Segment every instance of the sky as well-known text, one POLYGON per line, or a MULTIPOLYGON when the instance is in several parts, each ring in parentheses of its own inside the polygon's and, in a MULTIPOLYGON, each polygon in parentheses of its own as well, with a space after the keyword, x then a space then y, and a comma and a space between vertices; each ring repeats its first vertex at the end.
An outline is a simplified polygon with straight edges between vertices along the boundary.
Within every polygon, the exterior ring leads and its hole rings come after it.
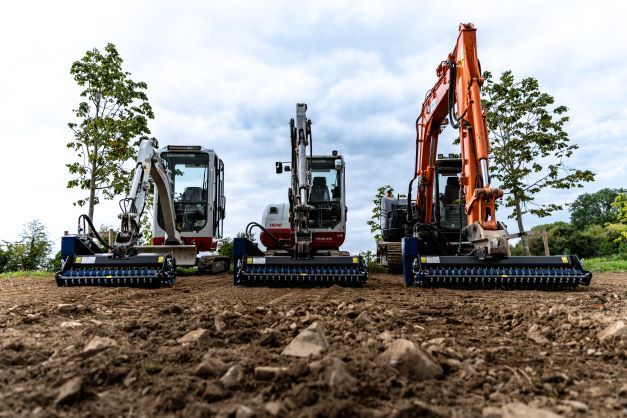
MULTIPOLYGON (((580 193, 627 185, 627 44, 623 28, 627 12, 627 2, 472 1, 446 2, 406 1, 178 1, 113 1, 102 2, 72 1, 6 2, 0 17, 1 60, 0 71, 0 197, 0 240, 16 240, 25 223, 36 218, 45 224, 57 249, 63 231, 76 232, 76 218, 87 209, 71 205, 85 193, 65 188, 69 177, 65 165, 76 158, 64 145, 73 137, 66 123, 74 121, 73 110, 80 101, 79 90, 68 69, 91 48, 103 50, 108 41, 115 44, 134 80, 146 82, 155 117, 148 126, 161 144, 198 144, 214 149, 225 162, 227 210, 225 236, 242 232, 249 221, 260 221, 265 205, 286 201, 289 177, 274 174, 274 161, 290 159, 288 120, 295 116, 295 103, 306 102, 313 123, 314 153, 324 154, 337 149, 346 159, 348 222, 345 249, 354 252, 376 248, 366 222, 369 218, 376 188, 387 183, 404 192, 414 172, 415 120, 425 93, 436 81, 435 68, 454 47, 460 22, 473 22, 477 28, 478 52, 483 68, 497 75, 510 69, 518 79, 531 76, 538 79, 542 90, 554 96, 557 104, 568 106, 571 119, 565 128, 579 148, 567 165, 596 172, 596 181, 580 189, 540 192, 538 203, 571 203, 580 193)), ((96 207, 95 224, 117 225, 117 202, 106 202, 96 207)), ((525 216, 525 227, 569 218, 566 210, 544 219, 525 216)), ((496 214, 515 233, 517 228, 506 209, 496 214)), ((442 153, 455 152, 453 146, 442 141, 442 153)))

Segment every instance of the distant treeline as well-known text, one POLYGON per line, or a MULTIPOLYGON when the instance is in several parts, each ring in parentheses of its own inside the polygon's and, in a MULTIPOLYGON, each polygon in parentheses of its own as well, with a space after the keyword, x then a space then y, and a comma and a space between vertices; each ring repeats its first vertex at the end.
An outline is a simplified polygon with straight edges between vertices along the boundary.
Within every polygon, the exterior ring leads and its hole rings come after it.
MULTIPOLYGON (((604 188, 595 193, 585 193, 581 195, 569 206, 570 222, 558 222, 535 226, 532 230, 546 229, 548 237, 549 249, 551 254, 574 254, 584 258, 607 256, 618 254, 627 254, 627 190, 604 188)), ((534 235, 527 238, 532 255, 540 255, 544 254, 543 238, 539 235, 534 235)), ((523 255, 522 242, 518 242, 512 249, 512 255, 523 255)))

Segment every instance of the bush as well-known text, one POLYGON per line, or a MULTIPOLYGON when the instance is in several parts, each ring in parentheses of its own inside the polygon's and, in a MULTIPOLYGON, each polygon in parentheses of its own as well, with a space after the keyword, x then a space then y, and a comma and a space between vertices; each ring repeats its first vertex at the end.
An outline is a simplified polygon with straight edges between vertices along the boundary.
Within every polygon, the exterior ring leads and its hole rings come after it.
POLYGON ((46 268, 48 264, 48 258, 52 245, 48 237, 46 228, 39 220, 33 220, 25 225, 18 241, 4 243, 4 248, 0 249, 0 266, 4 272, 41 270, 46 268))

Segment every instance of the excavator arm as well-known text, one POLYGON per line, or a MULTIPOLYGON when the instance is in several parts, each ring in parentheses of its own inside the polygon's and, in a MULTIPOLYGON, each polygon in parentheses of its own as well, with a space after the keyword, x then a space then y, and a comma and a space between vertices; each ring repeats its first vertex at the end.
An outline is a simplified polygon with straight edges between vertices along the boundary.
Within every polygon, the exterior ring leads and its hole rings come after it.
POLYGON ((120 230, 116 236, 113 251, 116 256, 121 256, 133 253, 140 235, 139 225, 149 190, 151 180, 159 192, 162 213, 167 236, 165 241, 166 245, 178 245, 182 243, 180 235, 176 228, 176 217, 174 207, 172 188, 172 178, 165 167, 161 159, 155 150, 150 140, 145 140, 141 142, 136 161, 136 166, 128 197, 120 202, 121 213, 117 216, 121 219, 120 230))
POLYGON ((466 232, 469 240, 475 244, 476 254, 481 257, 490 256, 503 256, 508 254, 507 233, 503 225, 496 220, 495 209, 495 200, 503 195, 503 191, 490 185, 488 154, 490 150, 485 110, 482 109, 480 91, 483 80, 477 55, 476 30, 472 24, 460 24, 459 33, 455 48, 437 68, 436 72, 438 79, 432 89, 428 92, 422 105, 421 112, 416 121, 416 176, 419 190, 416 198, 417 222, 429 224, 433 221, 433 208, 431 202, 433 194, 438 138, 444 127, 448 124, 459 131, 459 139, 461 150, 462 170, 459 181, 464 190, 465 200, 465 210, 468 226, 466 232))

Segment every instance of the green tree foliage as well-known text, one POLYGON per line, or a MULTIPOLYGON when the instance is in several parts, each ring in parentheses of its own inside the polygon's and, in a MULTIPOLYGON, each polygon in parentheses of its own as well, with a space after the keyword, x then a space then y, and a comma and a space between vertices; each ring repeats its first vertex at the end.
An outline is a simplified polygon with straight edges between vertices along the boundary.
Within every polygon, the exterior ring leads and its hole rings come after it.
MULTIPOLYGON (((107 200, 126 192, 132 176, 124 164, 136 155, 135 147, 150 134, 147 121, 155 117, 146 95, 147 83, 133 81, 130 77, 131 73, 123 71, 122 66, 123 61, 114 45, 110 43, 105 47, 104 54, 97 49, 88 50, 82 59, 73 63, 70 72, 79 86, 83 89, 80 94, 82 100, 74 111, 76 121, 68 124, 75 136, 66 146, 76 152, 77 161, 67 164, 68 169, 73 178, 68 181, 67 188, 78 188, 89 192, 86 196, 73 204, 80 206, 88 205, 88 215, 93 219, 94 207, 98 202, 98 195, 102 194, 107 200)), ((152 137, 153 142, 157 147, 157 140, 152 137)))
POLYGON ((627 193, 623 192, 617 195, 612 205, 617 211, 617 220, 622 223, 627 223, 627 193))
POLYGON ((627 245, 627 193, 623 192, 616 196, 616 198, 612 205, 617 212, 616 216, 618 222, 613 224, 608 224, 607 229, 613 230, 617 232, 618 236, 614 242, 621 243, 623 247, 627 245))
MULTIPOLYGON (((579 146, 572 143, 564 127, 568 120, 566 106, 554 106, 554 97, 541 91, 537 80, 530 77, 516 82, 511 71, 505 71, 498 81, 493 81, 492 76, 488 71, 484 73, 485 83, 483 88, 484 106, 487 111, 491 138, 492 154, 491 175, 500 182, 501 187, 506 191, 505 205, 513 209, 512 217, 516 219, 520 233, 525 232, 522 217, 526 212, 542 218, 562 209, 562 205, 555 203, 541 205, 535 202, 536 195, 542 190, 581 187, 583 182, 593 181, 594 175, 591 171, 574 169, 566 165, 566 161, 579 146)), ((523 238, 524 253, 529 254, 529 248, 523 238)))
MULTIPOLYGON (((217 251, 219 255, 229 257, 230 260, 233 261, 233 247, 234 243, 232 238, 228 237, 224 237, 218 241, 218 247, 217 251)), ((248 238, 251 242, 256 243, 255 236, 251 234, 247 234, 242 232, 236 234, 236 238, 248 238)))
POLYGON ((233 239, 229 237, 225 237, 225 238, 220 239, 218 243, 218 247, 217 251, 219 255, 229 257, 232 261, 233 257, 233 239))
POLYGON ((12 242, 5 242, 4 247, 0 252, 0 264, 3 271, 16 271, 23 270, 28 271, 44 269, 48 266, 48 259, 52 244, 48 238, 48 234, 45 226, 38 219, 25 224, 18 241, 12 242))
MULTIPOLYGON (((573 254, 584 258, 610 255, 620 253, 622 250, 620 244, 615 240, 620 236, 620 232, 614 229, 604 227, 600 225, 592 225, 585 229, 581 229, 569 223, 563 222, 557 222, 550 224, 540 225, 532 228, 532 230, 538 230, 545 229, 547 232, 550 253, 554 255, 564 254, 568 255, 573 254)), ((536 255, 544 255, 544 247, 541 235, 534 235, 527 238, 531 254, 536 255)), ((512 250, 512 255, 524 255, 524 249, 520 241, 512 250)))
POLYGON ((392 196, 394 192, 394 188, 389 185, 385 185, 378 188, 375 197, 373 201, 374 205, 372 210, 372 214, 371 218, 367 223, 371 230, 371 234, 373 232, 375 241, 381 240, 381 232, 380 219, 382 215, 381 208, 381 202, 383 197, 387 195, 392 196))
POLYGON ((586 193, 582 194, 571 204, 569 208, 571 222, 576 228, 584 229, 591 225, 599 225, 603 226, 607 223, 616 223, 618 220, 618 208, 613 205, 617 197, 620 193, 625 193, 626 189, 615 189, 605 188, 593 193, 586 193))
POLYGON ((385 273, 386 271, 385 267, 384 267, 378 263, 376 254, 370 250, 366 250, 368 251, 363 251, 359 254, 363 259, 367 266, 368 272, 373 273, 385 273))

